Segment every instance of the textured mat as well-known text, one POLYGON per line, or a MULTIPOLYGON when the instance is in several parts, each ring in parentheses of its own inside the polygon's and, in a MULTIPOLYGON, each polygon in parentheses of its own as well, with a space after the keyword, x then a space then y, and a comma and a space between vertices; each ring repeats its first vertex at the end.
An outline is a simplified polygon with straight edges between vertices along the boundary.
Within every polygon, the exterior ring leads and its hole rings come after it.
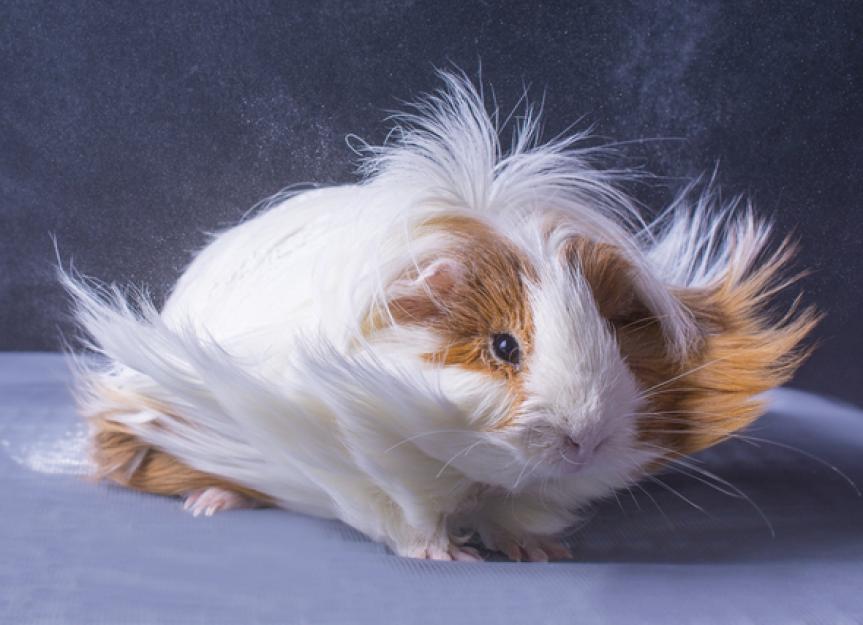
POLYGON ((63 360, 54 354, 0 354, 0 623, 213 624, 294 623, 446 624, 473 623, 655 623, 659 624, 814 623, 834 625, 863 622, 863 501, 850 481, 863 485, 863 411, 800 392, 783 390, 773 394, 773 410, 740 440, 732 440, 699 455, 702 467, 721 476, 749 498, 724 494, 692 477, 673 472, 595 507, 590 522, 570 537, 577 559, 567 563, 525 564, 496 561, 477 564, 420 562, 398 558, 344 525, 277 510, 235 511, 198 519, 182 512, 179 500, 145 495, 86 481, 82 429, 75 417, 63 360))

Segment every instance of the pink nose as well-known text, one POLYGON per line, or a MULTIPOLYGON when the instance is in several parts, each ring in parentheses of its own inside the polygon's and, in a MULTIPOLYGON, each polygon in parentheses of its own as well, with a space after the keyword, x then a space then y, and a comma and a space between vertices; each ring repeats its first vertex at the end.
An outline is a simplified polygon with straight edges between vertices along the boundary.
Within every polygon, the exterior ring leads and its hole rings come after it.
POLYGON ((572 465, 570 468, 574 470, 586 463, 591 454, 591 450, 572 436, 567 436, 564 441, 563 457, 565 461, 572 465))
POLYGON ((595 442, 591 439, 579 438, 570 435, 565 437, 564 442, 562 456, 568 465, 568 469, 575 471, 587 464, 604 441, 595 442))

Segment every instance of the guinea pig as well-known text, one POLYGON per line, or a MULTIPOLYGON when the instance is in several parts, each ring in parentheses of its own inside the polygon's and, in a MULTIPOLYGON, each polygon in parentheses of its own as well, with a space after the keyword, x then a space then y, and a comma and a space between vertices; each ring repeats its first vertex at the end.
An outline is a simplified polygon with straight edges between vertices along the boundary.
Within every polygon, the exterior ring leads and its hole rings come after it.
POLYGON ((77 359, 77 400, 90 426, 92 455, 99 476, 142 491, 185 498, 185 507, 198 516, 232 508, 268 505, 343 521, 402 556, 442 560, 476 560, 480 555, 467 538, 520 561, 570 557, 559 535, 575 524, 586 505, 648 476, 670 460, 713 445, 754 420, 764 409, 757 395, 787 380, 807 353, 803 340, 817 322, 817 312, 795 306, 784 317, 771 314, 773 295, 794 279, 784 275, 794 245, 770 245, 771 226, 741 201, 722 206, 709 186, 699 195, 691 188, 655 219, 645 220, 619 184, 619 173, 599 168, 585 133, 541 142, 539 115, 530 107, 513 122, 512 143, 504 148, 497 110, 489 111, 478 89, 462 75, 442 74, 444 85, 395 118, 395 127, 384 146, 367 148, 361 182, 282 195, 263 211, 214 237, 183 272, 160 312, 142 291, 103 285, 61 269, 61 279, 75 302, 75 316, 96 358, 77 359))

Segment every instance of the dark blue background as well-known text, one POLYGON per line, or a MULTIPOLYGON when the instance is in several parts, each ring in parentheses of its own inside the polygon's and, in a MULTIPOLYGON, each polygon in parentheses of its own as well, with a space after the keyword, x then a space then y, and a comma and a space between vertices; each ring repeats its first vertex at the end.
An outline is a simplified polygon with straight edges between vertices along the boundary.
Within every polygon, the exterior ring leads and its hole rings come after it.
POLYGON ((474 73, 481 60, 483 78, 504 106, 514 105, 526 81, 538 97, 546 91, 547 130, 554 134, 582 116, 609 140, 662 139, 628 145, 620 165, 645 166, 662 177, 631 189, 642 199, 659 207, 690 177, 719 165, 719 180, 726 195, 745 192, 786 231, 796 231, 803 248, 799 266, 815 270, 803 283, 808 297, 829 314, 819 331, 822 348, 798 375, 795 384, 863 403, 863 291, 861 284, 863 109, 861 102, 863 10, 854 2, 701 3, 391 2, 39 2, 6 0, 0 14, 0 349, 56 349, 60 330, 68 331, 64 299, 52 276, 50 231, 58 235, 62 254, 87 273, 103 279, 146 284, 161 297, 208 232, 232 223, 252 204, 290 183, 309 181, 332 183, 354 180, 354 158, 343 138, 352 131, 374 143, 386 136, 385 111, 437 85, 432 67, 456 64, 474 73))

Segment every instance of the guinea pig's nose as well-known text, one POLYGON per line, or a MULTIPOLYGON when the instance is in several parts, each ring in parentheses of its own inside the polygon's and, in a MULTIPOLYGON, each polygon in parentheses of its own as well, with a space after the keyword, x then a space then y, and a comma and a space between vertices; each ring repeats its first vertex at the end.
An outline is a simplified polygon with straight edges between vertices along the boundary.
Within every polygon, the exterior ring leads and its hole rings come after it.
POLYGON ((563 451, 562 453, 565 461, 570 465, 572 470, 576 470, 580 467, 586 465, 590 460, 598 448, 603 444, 604 440, 597 441, 589 436, 585 437, 570 435, 564 437, 563 451))
POLYGON ((569 469, 575 471, 586 463, 590 454, 589 451, 582 444, 579 440, 572 436, 565 436, 562 454, 564 460, 570 465, 569 469))
POLYGON ((582 445, 572 436, 566 436, 565 442, 567 450, 577 454, 581 452, 582 445))

